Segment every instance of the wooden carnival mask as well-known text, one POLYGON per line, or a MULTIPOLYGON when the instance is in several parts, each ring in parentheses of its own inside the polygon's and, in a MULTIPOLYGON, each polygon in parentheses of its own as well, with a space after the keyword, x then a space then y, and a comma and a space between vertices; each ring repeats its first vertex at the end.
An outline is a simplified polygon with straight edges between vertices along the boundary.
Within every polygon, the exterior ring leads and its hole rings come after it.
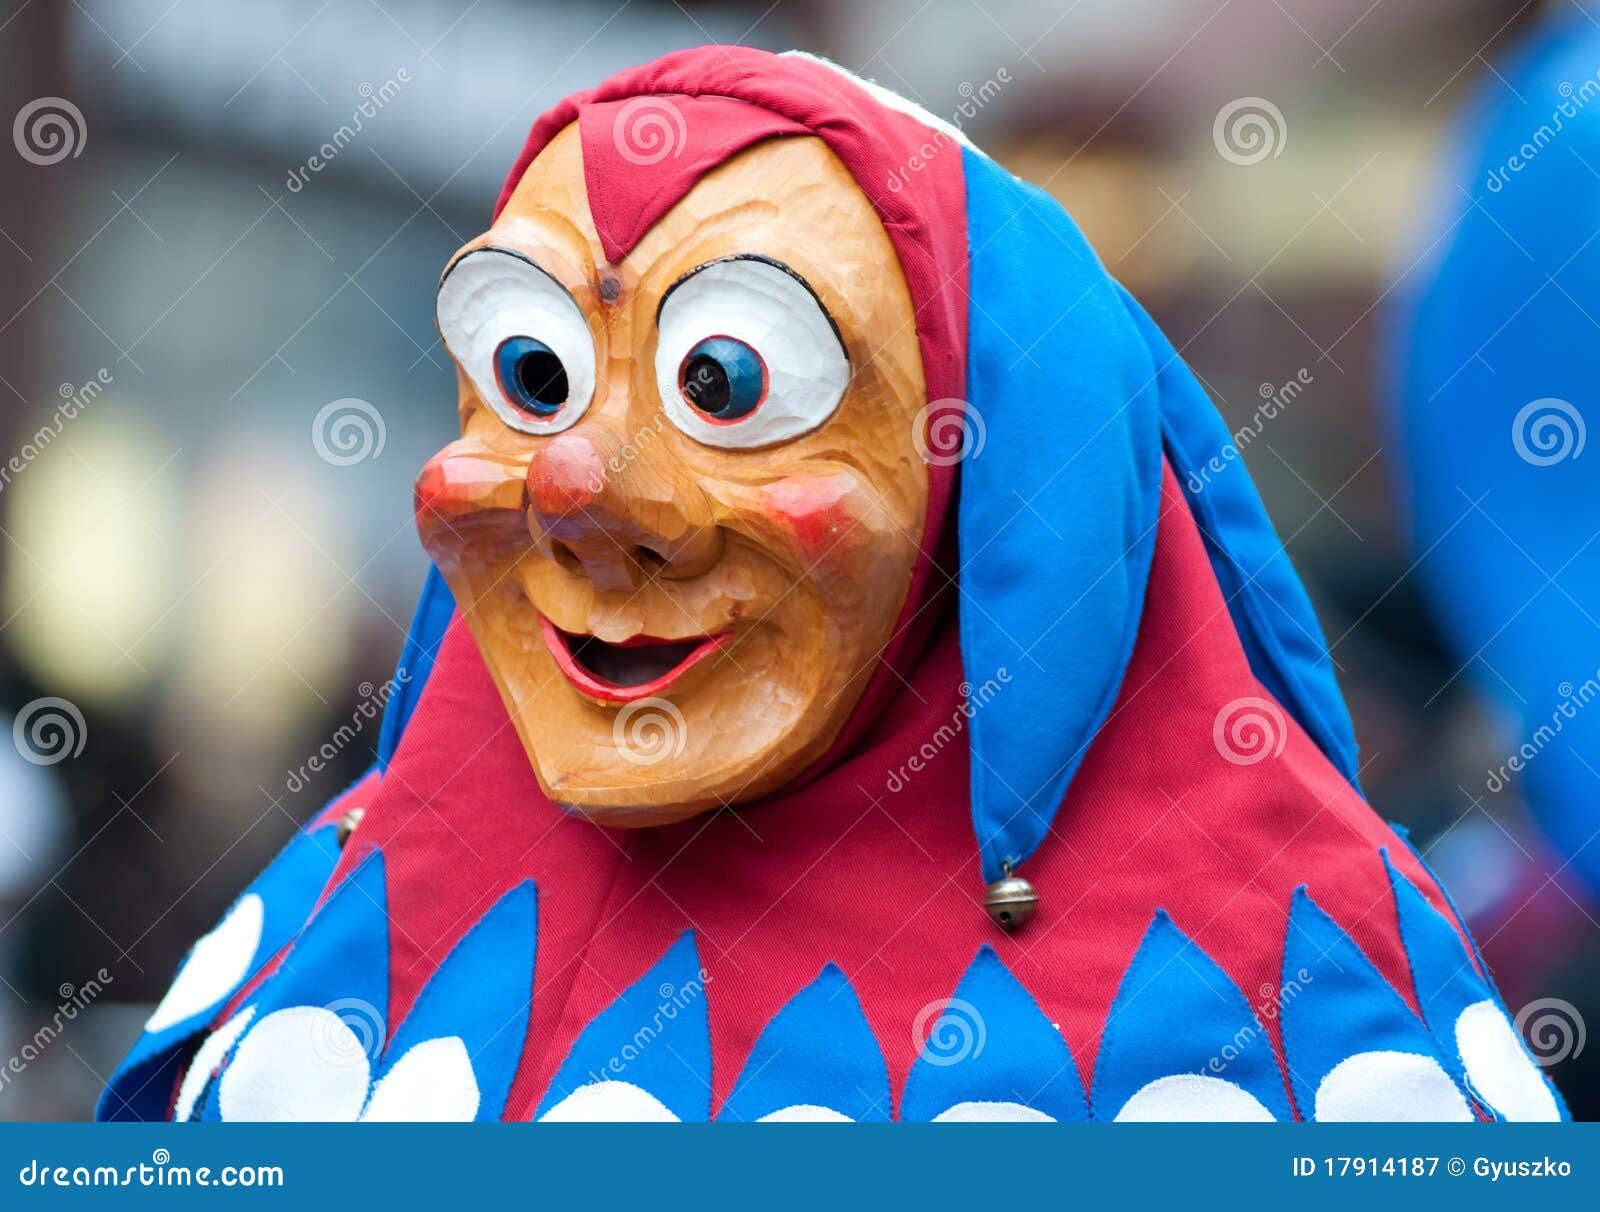
POLYGON ((531 163, 493 227, 452 259, 438 290, 437 323, 459 371, 461 436, 426 464, 416 486, 422 542, 450 585, 546 794, 608 825, 655 825, 769 793, 795 778, 827 750, 858 701, 904 606, 924 523, 929 477, 912 435, 926 396, 911 299, 893 248, 872 206, 838 158, 815 136, 761 141, 710 171, 615 264, 606 263, 590 212, 577 128, 564 129, 531 163))

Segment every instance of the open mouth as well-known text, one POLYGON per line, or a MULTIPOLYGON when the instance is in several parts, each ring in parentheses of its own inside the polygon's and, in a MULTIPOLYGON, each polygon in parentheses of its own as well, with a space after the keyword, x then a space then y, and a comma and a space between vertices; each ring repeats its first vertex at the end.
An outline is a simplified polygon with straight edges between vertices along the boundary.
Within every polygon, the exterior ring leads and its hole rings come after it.
POLYGON ((723 645, 732 633, 678 640, 665 640, 641 635, 616 644, 591 635, 566 633, 540 614, 544 640, 564 676, 584 694, 610 702, 630 702, 661 693, 684 672, 723 645))

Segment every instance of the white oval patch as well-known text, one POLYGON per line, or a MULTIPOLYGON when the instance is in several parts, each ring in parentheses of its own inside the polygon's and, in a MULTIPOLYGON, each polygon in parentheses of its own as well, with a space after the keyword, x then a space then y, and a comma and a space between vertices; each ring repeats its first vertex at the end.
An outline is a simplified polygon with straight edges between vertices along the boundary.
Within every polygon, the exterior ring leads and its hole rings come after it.
POLYGON ((368 1093, 370 1069, 361 1041, 339 1015, 322 1007, 300 1006, 274 1012, 261 1020, 243 1039, 222 1077, 219 1096, 224 1121, 311 1122, 352 1122, 359 1116, 368 1093))
POLYGON ((260 943, 264 921, 264 905, 259 895, 252 893, 241 898, 219 925, 199 940, 171 986, 146 1023, 146 1032, 161 1031, 212 1007, 234 992, 251 973, 253 960, 260 943))
POLYGON ((481 1096, 466 1046, 460 1037, 452 1036, 426 1040, 410 1048, 377 1083, 361 1120, 369 1122, 472 1122, 477 1114, 481 1096))
POLYGON ((1513 1025, 1501 1009, 1490 1000, 1483 1000, 1464 1009, 1455 1023, 1456 1045, 1471 1084, 1477 1095, 1508 1121, 1560 1121, 1560 1107, 1540 1071, 1529 1058, 1513 1025))
POLYGON ((1413 1053, 1390 1051, 1374 1051, 1355 1054, 1341 1062, 1324 1077, 1315 1094, 1314 1118, 1320 1122, 1472 1122, 1474 1115, 1453 1080, 1433 1058, 1413 1053))
POLYGON ((1115 1122, 1274 1122, 1275 1118, 1265 1105, 1236 1083, 1209 1075, 1195 1074, 1177 1074, 1162 1077, 1149 1082, 1129 1098, 1115 1117, 1115 1122))
POLYGON ((174 1122, 184 1122, 190 1118, 197 1102, 213 1072, 221 1063, 229 1050, 255 1016, 256 1008, 251 1005, 235 1015, 210 1035, 195 1052, 180 1086, 173 1114, 174 1122))
POLYGON ((811 1104, 796 1104, 773 1111, 759 1118, 757 1122, 780 1123, 816 1122, 843 1123, 854 1122, 852 1118, 828 1107, 811 1104))
POLYGON ((541 1117, 541 1122, 678 1122, 678 1117, 649 1092, 629 1082, 609 1080, 583 1086, 572 1092, 541 1117))
POLYGON ((1036 1123, 1055 1122, 1054 1118, 1038 1110, 1016 1102, 1000 1101, 965 1101, 953 1105, 933 1118, 934 1123, 1014 1122, 1032 1122, 1036 1123))

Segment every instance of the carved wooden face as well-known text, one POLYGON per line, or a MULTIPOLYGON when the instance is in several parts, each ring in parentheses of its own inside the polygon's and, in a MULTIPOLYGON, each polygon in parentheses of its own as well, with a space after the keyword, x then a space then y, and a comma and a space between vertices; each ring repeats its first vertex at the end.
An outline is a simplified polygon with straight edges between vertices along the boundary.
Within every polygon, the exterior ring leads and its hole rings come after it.
POLYGON ((439 328, 459 370, 461 436, 427 463, 416 484, 421 540, 451 587, 546 794, 608 825, 660 824, 771 792, 804 771, 838 735, 890 638, 908 591, 926 511, 927 472, 912 435, 926 396, 912 305, 893 247, 866 197, 821 139, 785 137, 759 143, 706 174, 616 265, 606 265, 587 201, 577 127, 568 127, 532 162, 495 225, 453 258, 438 291, 439 328))

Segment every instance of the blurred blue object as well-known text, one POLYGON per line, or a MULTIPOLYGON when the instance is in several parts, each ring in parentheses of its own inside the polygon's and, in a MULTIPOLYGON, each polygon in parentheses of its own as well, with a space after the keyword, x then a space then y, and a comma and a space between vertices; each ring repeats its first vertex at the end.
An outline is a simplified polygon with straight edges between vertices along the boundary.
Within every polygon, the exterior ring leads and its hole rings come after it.
POLYGON ((1600 886, 1600 780, 1600 449, 1589 450, 1589 426, 1600 426, 1600 27, 1576 7, 1555 15, 1486 75, 1457 122, 1427 228, 1404 271, 1391 357, 1418 572, 1464 676, 1473 677, 1521 726, 1498 768, 1484 770, 1466 789, 1474 798, 1520 781, 1545 833, 1592 892, 1600 886))

